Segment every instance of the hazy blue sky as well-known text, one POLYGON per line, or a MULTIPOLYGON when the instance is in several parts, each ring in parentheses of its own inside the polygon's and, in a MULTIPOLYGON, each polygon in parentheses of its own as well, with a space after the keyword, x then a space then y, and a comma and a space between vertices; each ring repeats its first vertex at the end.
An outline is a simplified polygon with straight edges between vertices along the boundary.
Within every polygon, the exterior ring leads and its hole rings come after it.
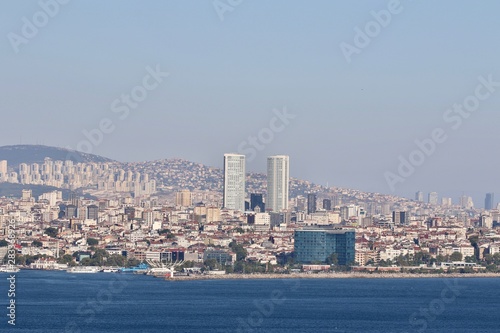
POLYGON ((456 130, 442 118, 447 109, 474 95, 480 76, 500 81, 499 1, 402 1, 389 24, 374 32, 370 42, 347 62, 339 45, 344 42, 355 46, 355 27, 362 29, 374 18, 371 12, 387 9, 391 1, 337 1, 245 0, 225 14, 222 22, 211 1, 118 1, 74 0, 59 7, 59 12, 14 51, 9 33, 23 37, 23 16, 31 22, 41 8, 37 1, 7 1, 0 12, 1 32, 0 145, 35 143, 75 148, 85 137, 81 131, 97 128, 102 119, 109 118, 116 129, 105 135, 101 144, 93 147, 94 153, 123 161, 135 161, 178 157, 222 167, 222 153, 237 151, 240 144, 270 125, 276 109, 286 109, 296 117, 248 163, 247 170, 265 171, 266 157, 272 154, 289 154, 291 161, 291 175, 319 183, 410 196, 417 190, 438 192, 456 199, 463 192, 473 195, 477 206, 483 205, 484 192, 500 190, 499 161, 497 150, 500 91, 498 86, 456 130), (392 191, 384 176, 385 171, 397 174, 400 155, 407 157, 417 148, 415 140, 429 137, 434 128, 443 128, 447 141, 437 145, 437 151, 392 191), (171 74, 122 120, 111 108, 112 102, 142 83, 148 67, 158 66, 171 74))

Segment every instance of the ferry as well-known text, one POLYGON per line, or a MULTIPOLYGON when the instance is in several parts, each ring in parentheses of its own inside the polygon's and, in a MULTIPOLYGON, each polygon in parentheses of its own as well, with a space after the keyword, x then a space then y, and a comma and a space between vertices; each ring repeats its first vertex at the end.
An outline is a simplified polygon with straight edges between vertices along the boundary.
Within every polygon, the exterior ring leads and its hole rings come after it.
POLYGON ((119 272, 120 268, 116 267, 106 267, 102 269, 101 268, 101 272, 108 273, 114 273, 119 272))
POLYGON ((76 266, 78 267, 73 267, 66 270, 66 272, 71 273, 96 273, 100 270, 99 269, 98 267, 88 266, 76 266))
POLYGON ((124 273, 135 273, 139 274, 144 273, 148 271, 149 267, 146 263, 142 263, 137 266, 129 268, 121 268, 120 267, 119 272, 124 273))

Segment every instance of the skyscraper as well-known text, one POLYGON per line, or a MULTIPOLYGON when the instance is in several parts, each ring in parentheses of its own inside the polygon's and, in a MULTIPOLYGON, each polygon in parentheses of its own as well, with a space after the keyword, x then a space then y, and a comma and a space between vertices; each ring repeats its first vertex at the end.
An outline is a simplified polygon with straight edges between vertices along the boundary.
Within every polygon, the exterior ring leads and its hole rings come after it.
POLYGON ((432 192, 428 194, 428 203, 432 205, 438 205, 438 193, 436 192, 432 192))
POLYGON ((488 193, 486 194, 485 203, 485 210, 492 210, 494 207, 494 193, 488 193))
POLYGON ((263 201, 263 195, 261 194, 252 193, 250 196, 250 208, 253 212, 257 206, 258 207, 259 207, 260 212, 265 212, 265 205, 263 201))
POLYGON ((463 208, 467 209, 471 209, 474 207, 474 203, 473 202, 472 197, 464 195, 460 197, 460 206, 463 208))
POLYGON ((267 157, 267 196, 266 203, 267 209, 270 209, 274 212, 280 212, 288 209, 289 191, 289 156, 281 155, 267 157))
POLYGON ((331 211, 332 209, 332 201, 329 199, 323 199, 323 209, 327 211, 331 211))
POLYGON ((424 193, 421 191, 417 191, 419 192, 416 192, 415 196, 415 200, 419 202, 424 202, 424 193))
POLYGON ((452 205, 452 198, 447 197, 443 197, 441 200, 441 205, 444 207, 451 207, 452 205))
POLYGON ((7 181, 8 177, 8 164, 6 160, 0 160, 0 181, 7 181))
POLYGON ((229 209, 238 210, 243 212, 245 209, 245 156, 238 154, 224 154, 224 171, 223 206, 229 209))
POLYGON ((317 199, 316 194, 312 193, 309 193, 307 197, 307 213, 309 214, 316 213, 317 209, 316 202, 317 199))

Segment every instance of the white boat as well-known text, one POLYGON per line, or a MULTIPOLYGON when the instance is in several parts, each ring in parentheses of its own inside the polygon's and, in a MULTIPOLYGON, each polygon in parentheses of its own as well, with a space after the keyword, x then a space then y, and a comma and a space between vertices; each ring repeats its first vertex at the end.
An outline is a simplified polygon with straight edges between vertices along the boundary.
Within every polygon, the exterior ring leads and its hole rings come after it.
POLYGON ((69 273, 95 273, 99 272, 99 268, 98 267, 88 266, 79 266, 77 267, 73 267, 66 270, 69 273))
POLYGON ((119 271, 119 268, 109 267, 105 268, 104 267, 101 271, 101 272, 108 273, 115 273, 119 271))
POLYGON ((168 273, 173 273, 173 270, 169 268, 165 267, 156 267, 148 269, 145 274, 147 275, 158 276, 162 276, 168 273))
POLYGON ((20 270, 20 269, 14 266, 2 265, 4 266, 0 266, 0 272, 15 273, 19 272, 20 270))

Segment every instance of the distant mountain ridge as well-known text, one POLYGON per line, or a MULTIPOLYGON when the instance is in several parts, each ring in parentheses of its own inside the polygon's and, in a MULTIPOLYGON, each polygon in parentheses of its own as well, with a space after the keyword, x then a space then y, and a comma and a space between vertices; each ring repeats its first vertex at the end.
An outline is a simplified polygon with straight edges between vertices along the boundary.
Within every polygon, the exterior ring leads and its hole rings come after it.
MULTIPOLYGON (((223 185, 223 170, 218 167, 212 167, 199 163, 176 158, 142 162, 120 162, 97 155, 83 153, 67 149, 40 145, 16 145, 0 147, 0 160, 7 160, 10 168, 18 169, 20 163, 43 163, 47 157, 53 160, 72 160, 76 162, 92 163, 104 163, 109 162, 126 171, 138 172, 149 175, 151 179, 155 179, 162 190, 173 191, 181 189, 212 191, 222 191, 223 185)), ((329 196, 336 191, 344 197, 348 197, 352 195, 346 192, 351 190, 336 188, 326 188, 308 181, 290 177, 290 193, 291 197, 308 193, 325 193, 329 196)), ((248 193, 266 193, 267 174, 248 171, 247 176, 246 189, 248 193)), ((18 195, 20 188, 31 188, 30 185, 19 185, 7 183, 0 183, 0 196, 18 195)), ((387 195, 358 191, 351 194, 356 196, 383 197, 387 195)), ((36 190, 44 191, 50 188, 36 188, 36 190)))
MULTIPOLYGON (((67 149, 40 145, 15 145, 0 147, 0 160, 7 160, 10 168, 18 169, 20 163, 28 164, 37 163, 42 164, 47 157, 53 160, 68 160, 87 163, 92 162, 99 163, 112 162, 127 171, 139 172, 150 175, 151 179, 155 179, 159 184, 172 189, 180 189, 221 191, 223 184, 223 170, 220 168, 207 166, 203 164, 180 159, 170 159, 142 162, 120 162, 96 155, 83 153, 67 149)), ((266 174, 248 172, 247 179, 247 192, 252 193, 262 193, 266 182, 266 174)), ((309 182, 291 178, 290 191, 292 195, 321 189, 322 188, 309 182)), ((3 195, 10 195, 14 191, 9 187, 3 195)), ((0 189, 9 185, 3 182, 0 189)))
POLYGON ((50 158, 54 160, 71 160, 75 162, 84 162, 86 163, 93 162, 97 163, 102 162, 113 162, 115 161, 101 156, 79 152, 63 148, 53 147, 41 145, 12 145, 8 146, 0 146, 0 160, 7 160, 10 167, 17 168, 20 163, 43 163, 45 158, 50 158))

